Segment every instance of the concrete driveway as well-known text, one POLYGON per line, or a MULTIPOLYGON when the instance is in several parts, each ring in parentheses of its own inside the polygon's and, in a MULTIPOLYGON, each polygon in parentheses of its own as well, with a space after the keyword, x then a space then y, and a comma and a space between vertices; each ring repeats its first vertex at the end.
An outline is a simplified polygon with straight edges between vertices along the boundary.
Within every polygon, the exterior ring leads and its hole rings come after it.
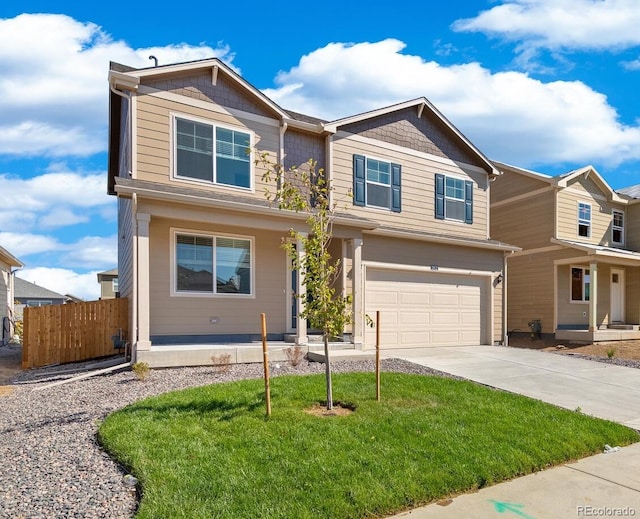
POLYGON ((462 346, 391 350, 384 351, 382 357, 399 358, 507 391, 524 395, 572 410, 579 408, 583 413, 614 421, 640 430, 640 369, 629 368, 562 355, 532 350, 495 346, 462 346))

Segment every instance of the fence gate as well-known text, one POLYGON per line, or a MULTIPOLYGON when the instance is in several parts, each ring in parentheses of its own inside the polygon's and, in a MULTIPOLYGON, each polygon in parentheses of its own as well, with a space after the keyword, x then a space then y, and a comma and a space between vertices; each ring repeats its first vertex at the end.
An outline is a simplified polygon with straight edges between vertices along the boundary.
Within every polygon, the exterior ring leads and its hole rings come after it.
POLYGON ((50 365, 80 361, 112 355, 115 353, 112 336, 117 335, 120 329, 126 331, 128 327, 128 298, 118 298, 105 300, 38 307, 25 307, 23 317, 24 327, 23 331, 22 368, 27 369, 50 365))

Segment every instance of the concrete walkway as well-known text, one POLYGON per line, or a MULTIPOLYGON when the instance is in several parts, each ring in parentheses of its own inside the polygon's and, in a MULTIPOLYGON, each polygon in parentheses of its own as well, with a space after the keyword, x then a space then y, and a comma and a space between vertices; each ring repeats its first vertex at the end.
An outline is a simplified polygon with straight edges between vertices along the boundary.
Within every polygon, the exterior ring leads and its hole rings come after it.
MULTIPOLYGON (((572 410, 580 408, 583 413, 618 422, 640 430, 640 370, 532 350, 486 346, 472 346, 402 350, 387 350, 382 356, 400 358, 497 388, 531 397, 572 410)), ((602 454, 520 478, 394 516, 398 519, 459 518, 503 518, 546 519, 592 517, 640 517, 640 443, 613 452, 602 454)))

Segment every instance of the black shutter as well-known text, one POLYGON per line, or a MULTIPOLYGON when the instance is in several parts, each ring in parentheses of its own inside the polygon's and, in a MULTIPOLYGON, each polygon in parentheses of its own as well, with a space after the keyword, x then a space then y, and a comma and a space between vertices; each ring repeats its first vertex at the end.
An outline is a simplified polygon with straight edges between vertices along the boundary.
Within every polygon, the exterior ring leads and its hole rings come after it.
POLYGON ((473 222, 473 181, 465 181, 465 223, 472 224, 473 222))
POLYGON ((435 174, 435 219, 445 219, 445 178, 443 174, 435 174))
POLYGON ((401 165, 391 163, 391 208, 393 212, 401 212, 401 165))
POLYGON ((353 155, 353 197, 354 205, 361 206, 365 206, 365 157, 360 155, 353 155))

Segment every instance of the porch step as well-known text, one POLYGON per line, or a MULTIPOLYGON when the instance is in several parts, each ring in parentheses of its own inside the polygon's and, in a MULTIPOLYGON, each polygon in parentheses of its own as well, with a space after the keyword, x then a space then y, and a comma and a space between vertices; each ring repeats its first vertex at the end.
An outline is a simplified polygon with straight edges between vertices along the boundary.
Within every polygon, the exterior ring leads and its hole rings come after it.
POLYGON ((640 325, 624 324, 609 324, 606 329, 625 330, 632 330, 636 331, 640 330, 640 325))
MULTIPOLYGON (((332 350, 330 353, 330 361, 353 360, 375 360, 375 350, 365 350, 367 351, 351 349, 353 350, 332 350)), ((308 351, 307 356, 309 361, 324 363, 325 361, 325 356, 323 351, 308 351)))
MULTIPOLYGON (((318 334, 308 334, 308 344, 323 344, 323 339, 322 335, 318 334)), ((297 334, 284 334, 284 342, 289 343, 295 344, 297 339, 297 334)), ((339 338, 330 342, 335 343, 339 343, 343 342, 347 343, 350 342, 350 337, 346 336, 341 339, 339 338)))

